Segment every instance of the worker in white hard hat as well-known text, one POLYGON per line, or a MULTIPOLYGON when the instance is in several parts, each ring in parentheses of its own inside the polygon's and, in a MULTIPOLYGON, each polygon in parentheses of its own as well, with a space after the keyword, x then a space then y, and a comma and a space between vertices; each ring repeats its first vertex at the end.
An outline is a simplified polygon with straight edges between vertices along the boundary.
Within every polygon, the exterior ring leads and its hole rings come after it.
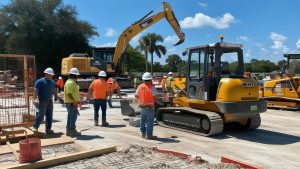
POLYGON ((93 95, 92 96, 94 100, 93 106, 94 104, 94 125, 97 126, 98 126, 99 114, 100 107, 101 107, 102 115, 102 127, 107 127, 109 124, 106 119, 107 100, 107 97, 110 96, 109 91, 108 85, 106 81, 106 78, 107 76, 105 71, 100 71, 98 75, 99 77, 99 79, 94 80, 89 87, 89 95, 93 95))
POLYGON ((58 91, 58 93, 61 93, 63 90, 64 86, 64 82, 61 76, 60 75, 56 83, 58 91))
POLYGON ((44 77, 39 79, 35 82, 33 94, 33 98, 34 100, 33 102, 36 106, 38 110, 35 120, 33 124, 33 129, 32 129, 35 133, 38 132, 38 128, 46 115, 45 130, 45 134, 53 134, 53 130, 51 130, 52 126, 53 116, 53 94, 57 99, 57 93, 54 80, 52 80, 53 76, 55 75, 53 70, 52 68, 48 68, 44 70, 44 77))
POLYGON ((166 81, 165 89, 167 93, 169 93, 170 96, 174 96, 175 93, 172 87, 172 81, 174 81, 173 74, 173 72, 169 72, 168 75, 168 77, 166 81))
POLYGON ((66 134, 67 136, 74 137, 81 135, 81 133, 76 130, 76 125, 77 117, 79 114, 78 108, 78 104, 80 100, 79 88, 77 84, 77 79, 80 74, 78 69, 76 68, 71 68, 69 71, 69 77, 64 86, 64 102, 66 106, 68 113, 67 117, 66 134))
POLYGON ((155 87, 152 82, 152 75, 148 72, 147 72, 143 74, 142 78, 144 82, 145 83, 140 84, 137 89, 135 95, 139 102, 139 106, 141 107, 141 115, 140 130, 142 134, 142 137, 148 139, 152 140, 158 138, 155 136, 153 136, 153 132, 154 114, 154 101, 159 98, 158 97, 158 93, 155 87))

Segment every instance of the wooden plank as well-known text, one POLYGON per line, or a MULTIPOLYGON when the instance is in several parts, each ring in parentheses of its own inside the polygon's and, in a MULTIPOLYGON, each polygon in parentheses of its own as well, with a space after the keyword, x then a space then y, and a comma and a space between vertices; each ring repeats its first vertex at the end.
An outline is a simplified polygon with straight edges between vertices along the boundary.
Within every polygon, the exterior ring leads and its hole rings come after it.
MULTIPOLYGON (((64 135, 63 135, 59 138, 51 138, 41 139, 41 147, 56 145, 63 144, 69 144, 74 143, 74 140, 71 138, 64 135)), ((1 145, 0 148, 0 155, 3 154, 11 153, 12 152, 8 146, 6 145, 1 145)), ((11 144, 11 145, 13 148, 14 149, 18 152, 19 150, 19 144, 17 143, 13 143, 15 144, 11 144)))
POLYGON ((11 146, 10 142, 6 142, 7 144, 7 145, 13 153, 15 156, 18 161, 19 159, 19 155, 15 149, 11 146))
POLYGON ((99 148, 85 151, 72 154, 54 158, 47 159, 35 162, 36 163, 28 163, 14 166, 8 167, 6 168, 9 169, 30 169, 43 168, 55 165, 57 165, 70 162, 92 157, 107 153, 115 152, 116 150, 116 146, 111 146, 113 147, 99 148))

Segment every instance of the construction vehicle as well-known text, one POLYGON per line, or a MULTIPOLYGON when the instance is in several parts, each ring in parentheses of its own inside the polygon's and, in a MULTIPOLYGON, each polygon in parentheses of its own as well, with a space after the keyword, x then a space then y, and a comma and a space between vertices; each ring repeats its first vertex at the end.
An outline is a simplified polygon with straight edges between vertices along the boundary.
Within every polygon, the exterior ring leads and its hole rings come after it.
POLYGON ((184 95, 180 95, 174 98, 172 102, 163 106, 156 104, 156 119, 159 125, 194 133, 199 135, 210 136, 222 133, 224 127, 224 123, 237 122, 244 128, 251 129, 255 129, 259 127, 261 123, 260 113, 267 111, 266 102, 259 97, 259 89, 255 80, 244 76, 243 46, 241 44, 225 43, 222 35, 221 42, 212 44, 188 48, 184 53, 188 55, 188 70, 186 74, 186 81, 184 95))
POLYGON ((283 56, 287 58, 287 64, 283 66, 282 70, 280 72, 278 77, 265 82, 263 89, 262 95, 263 99, 267 101, 267 106, 270 108, 280 108, 296 110, 300 110, 300 75, 299 77, 300 71, 300 54, 283 54, 285 55, 283 56))
POLYGON ((179 38, 179 41, 174 45, 178 45, 184 42, 186 36, 182 32, 179 24, 174 14, 171 6, 167 2, 163 2, 164 11, 151 16, 150 15, 155 11, 151 11, 139 20, 135 22, 130 26, 125 29, 119 37, 115 48, 106 48, 108 47, 100 48, 93 48, 93 58, 83 54, 71 54, 70 57, 63 58, 62 63, 61 75, 68 75, 69 69, 73 67, 77 67, 82 75, 86 77, 93 76, 97 76, 97 73, 101 70, 106 71, 108 76, 114 75, 118 77, 127 77, 128 74, 122 63, 122 56, 125 51, 127 46, 131 39, 141 32, 148 28, 159 21, 165 18, 171 26, 179 38))

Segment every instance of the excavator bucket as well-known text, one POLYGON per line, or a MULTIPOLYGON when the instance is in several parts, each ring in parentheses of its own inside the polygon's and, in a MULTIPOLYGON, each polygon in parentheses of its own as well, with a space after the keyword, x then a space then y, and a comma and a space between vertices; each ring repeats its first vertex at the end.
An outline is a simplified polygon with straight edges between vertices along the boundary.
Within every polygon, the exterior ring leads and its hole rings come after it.
POLYGON ((179 37, 179 41, 175 44, 173 45, 175 46, 179 45, 185 41, 185 35, 182 31, 179 37))

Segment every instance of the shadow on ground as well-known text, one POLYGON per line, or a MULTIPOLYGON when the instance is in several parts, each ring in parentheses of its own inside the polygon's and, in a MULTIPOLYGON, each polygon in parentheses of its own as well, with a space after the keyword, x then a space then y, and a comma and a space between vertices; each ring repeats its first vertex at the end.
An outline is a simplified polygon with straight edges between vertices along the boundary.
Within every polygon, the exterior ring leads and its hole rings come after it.
POLYGON ((244 140, 265 144, 269 144, 282 145, 291 144, 295 143, 300 142, 300 137, 298 136, 272 131, 267 130, 258 128, 259 129, 253 130, 248 130, 239 128, 235 128, 232 126, 225 126, 225 128, 222 134, 215 136, 211 137, 217 139, 223 139, 232 138, 232 137, 244 140))
POLYGON ((77 140, 87 140, 100 139, 104 139, 104 137, 97 135, 79 135, 81 136, 77 136, 77 140))

